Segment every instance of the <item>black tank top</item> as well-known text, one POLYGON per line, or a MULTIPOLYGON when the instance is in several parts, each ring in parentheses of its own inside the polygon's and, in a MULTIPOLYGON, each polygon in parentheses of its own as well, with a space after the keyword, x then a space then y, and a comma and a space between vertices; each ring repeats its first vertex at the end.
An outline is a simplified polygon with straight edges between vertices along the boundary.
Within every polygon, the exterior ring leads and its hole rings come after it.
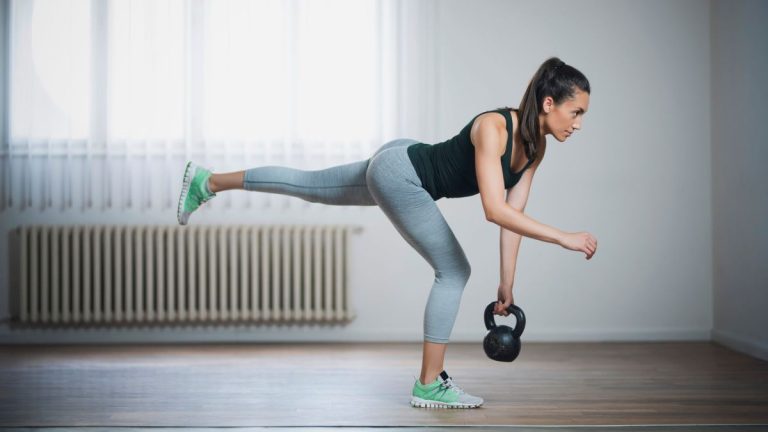
POLYGON ((512 152, 512 145, 514 140, 512 119, 508 109, 498 109, 486 111, 476 115, 457 135, 446 141, 435 144, 415 143, 408 146, 407 153, 421 181, 423 186, 435 201, 443 197, 450 198, 457 198, 475 195, 479 192, 475 167, 475 149, 470 139, 470 132, 475 119, 482 114, 489 112, 499 112, 505 117, 508 136, 505 153, 500 158, 504 180, 506 190, 517 183, 525 170, 530 166, 534 159, 529 159, 525 166, 517 173, 512 172, 510 160, 512 152))

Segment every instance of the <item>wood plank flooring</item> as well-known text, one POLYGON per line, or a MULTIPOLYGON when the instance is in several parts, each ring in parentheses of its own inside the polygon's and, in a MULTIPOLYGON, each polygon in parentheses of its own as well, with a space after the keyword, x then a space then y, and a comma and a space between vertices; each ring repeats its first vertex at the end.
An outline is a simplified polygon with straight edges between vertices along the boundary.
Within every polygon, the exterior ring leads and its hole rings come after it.
POLYGON ((512 363, 495 362, 485 357, 481 344, 450 343, 447 349, 445 368, 466 391, 486 399, 482 408, 467 410, 422 409, 409 406, 411 388, 420 371, 421 343, 331 344, 255 344, 63 346, 0 346, 0 426, 32 427, 81 426, 184 427, 355 426, 364 427, 418 426, 653 425, 754 425, 743 430, 758 430, 768 423, 768 363, 712 343, 524 343, 520 356, 512 363))

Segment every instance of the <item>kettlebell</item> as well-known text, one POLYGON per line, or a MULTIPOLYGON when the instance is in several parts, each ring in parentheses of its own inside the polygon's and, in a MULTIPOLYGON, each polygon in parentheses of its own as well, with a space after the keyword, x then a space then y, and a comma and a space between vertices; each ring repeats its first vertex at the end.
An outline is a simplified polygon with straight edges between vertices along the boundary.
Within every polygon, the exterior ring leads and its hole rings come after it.
POLYGON ((497 302, 494 301, 487 306, 484 313, 484 319, 486 328, 490 330, 484 339, 483 344, 484 351, 489 358, 497 361, 512 362, 519 354, 521 347, 520 337, 525 327, 525 316, 523 310, 512 303, 507 309, 508 312, 514 314, 517 322, 514 328, 504 325, 496 325, 493 314, 494 307, 497 302))

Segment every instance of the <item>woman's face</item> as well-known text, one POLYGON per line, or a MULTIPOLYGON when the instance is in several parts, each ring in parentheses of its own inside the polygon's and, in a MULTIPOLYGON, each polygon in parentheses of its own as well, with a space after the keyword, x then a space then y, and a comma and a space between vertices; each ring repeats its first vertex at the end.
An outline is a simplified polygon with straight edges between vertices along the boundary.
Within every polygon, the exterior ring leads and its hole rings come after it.
POLYGON ((546 97, 544 101, 545 123, 548 130, 558 141, 563 142, 574 133, 576 129, 581 129, 583 115, 587 112, 589 103, 589 94, 576 88, 573 98, 564 100, 560 105, 554 105, 554 101, 550 96, 546 97))

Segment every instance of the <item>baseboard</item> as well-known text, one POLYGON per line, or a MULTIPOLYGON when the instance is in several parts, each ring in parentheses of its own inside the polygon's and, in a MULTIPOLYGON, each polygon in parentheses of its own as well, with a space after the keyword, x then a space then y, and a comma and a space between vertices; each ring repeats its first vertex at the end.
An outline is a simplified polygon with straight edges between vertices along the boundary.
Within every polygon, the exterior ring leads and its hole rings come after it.
MULTIPOLYGON (((0 325, 0 344, 78 344, 163 343, 242 343, 259 342, 314 343, 335 342, 339 343, 356 342, 422 342, 422 337, 419 331, 408 329, 350 329, 342 327, 329 327, 298 328, 290 326, 209 326, 179 327, 165 326, 154 328, 90 328, 82 329, 50 328, 46 329, 24 328, 9 328, 6 322, 0 325)), ((710 341, 709 329, 645 329, 609 331, 590 329, 549 330, 535 331, 527 329, 522 339, 527 342, 656 342, 679 341, 710 341)), ((486 333, 484 329, 480 331, 453 331, 451 342, 481 344, 486 333)))
POLYGON ((737 351, 747 354, 760 359, 768 361, 768 342, 764 341, 760 341, 748 338, 726 331, 713 329, 711 332, 711 336, 712 340, 737 351))

